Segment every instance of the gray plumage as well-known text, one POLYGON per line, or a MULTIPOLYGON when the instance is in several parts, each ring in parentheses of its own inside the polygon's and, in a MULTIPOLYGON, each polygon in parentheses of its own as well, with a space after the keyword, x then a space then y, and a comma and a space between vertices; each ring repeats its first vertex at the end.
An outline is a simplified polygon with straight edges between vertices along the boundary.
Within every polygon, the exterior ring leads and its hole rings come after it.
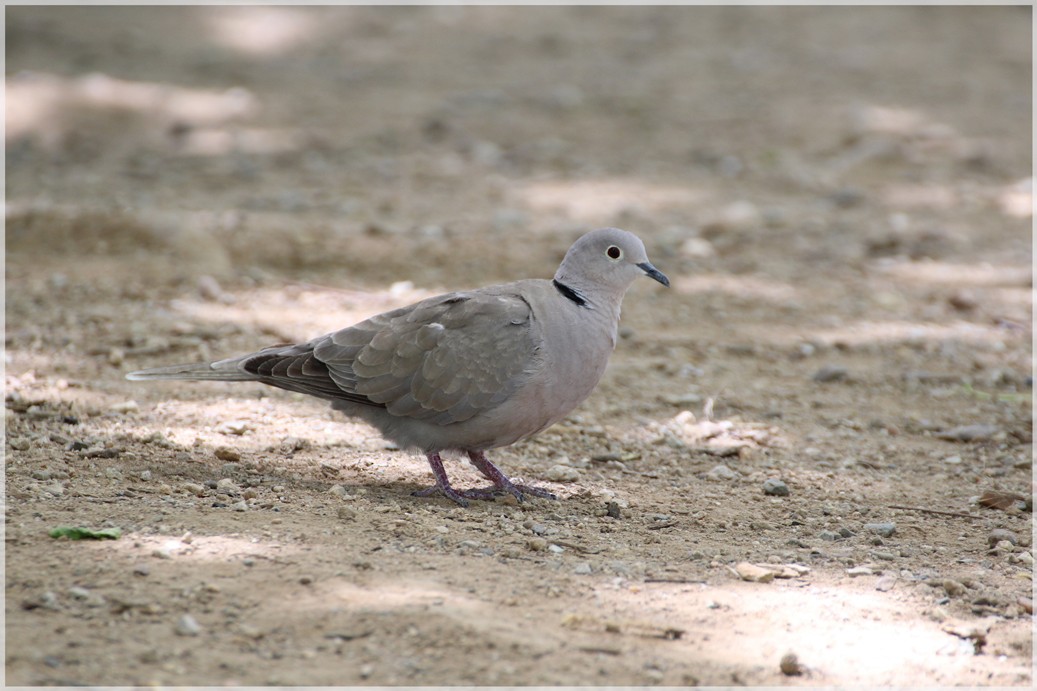
POLYGON ((642 242, 634 234, 612 227, 589 232, 571 246, 552 280, 533 279, 437 296, 382 314, 302 344, 267 348, 251 354, 215 362, 142 370, 125 375, 132 380, 195 380, 254 381, 330 400, 335 409, 368 422, 397 445, 425 451, 437 483, 418 495, 442 494, 464 506, 469 498, 487 499, 506 491, 522 501, 524 494, 552 497, 546 490, 514 484, 483 455, 488 449, 506 446, 537 433, 562 419, 591 393, 603 373, 616 342, 622 297, 636 277, 646 275, 668 286, 670 281, 649 262, 642 242), (466 451, 477 469, 494 482, 492 488, 458 491, 449 484, 439 453, 446 450, 466 451))

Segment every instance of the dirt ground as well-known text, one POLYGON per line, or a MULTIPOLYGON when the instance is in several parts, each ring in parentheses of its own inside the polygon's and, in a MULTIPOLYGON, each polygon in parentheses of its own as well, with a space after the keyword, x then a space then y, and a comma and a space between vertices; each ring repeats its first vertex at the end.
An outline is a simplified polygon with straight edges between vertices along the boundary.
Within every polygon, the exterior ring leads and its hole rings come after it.
MULTIPOLYGON (((1032 533, 1031 8, 510 7, 140 8, 6 8, 6 682, 11 685, 513 685, 1028 686, 1033 682, 1032 533), (278 342, 303 340, 435 293, 524 277, 549 277, 573 238, 603 224, 636 231, 673 288, 642 280, 626 295, 620 344, 597 391, 561 425, 490 456, 508 473, 556 491, 560 500, 453 503, 410 496, 432 478, 421 455, 389 447, 371 428, 331 413, 322 402, 254 385, 128 383, 129 370, 226 357, 278 342), (122 530, 118 540, 73 540, 47 536, 59 526, 122 530), (987 492, 1003 493, 1000 508, 978 501, 987 492)), ((470 465, 452 459, 447 469, 459 487, 481 485, 470 465)))

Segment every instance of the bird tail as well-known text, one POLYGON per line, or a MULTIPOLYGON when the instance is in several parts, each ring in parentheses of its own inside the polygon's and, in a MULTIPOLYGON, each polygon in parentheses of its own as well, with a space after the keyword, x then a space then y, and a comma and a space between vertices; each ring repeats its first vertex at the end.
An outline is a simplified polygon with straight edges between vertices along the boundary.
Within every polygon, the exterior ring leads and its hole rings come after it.
POLYGON ((126 379, 133 381, 166 380, 217 381, 256 381, 258 377, 238 367, 244 358, 233 358, 210 363, 198 363, 177 365, 147 369, 131 372, 125 375, 126 379))

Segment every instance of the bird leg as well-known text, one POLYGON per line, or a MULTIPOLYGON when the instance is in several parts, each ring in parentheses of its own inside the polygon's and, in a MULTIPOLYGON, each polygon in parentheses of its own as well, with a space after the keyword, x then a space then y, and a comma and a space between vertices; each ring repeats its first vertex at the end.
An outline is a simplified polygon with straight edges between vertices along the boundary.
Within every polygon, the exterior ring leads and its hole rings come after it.
POLYGON ((527 494, 538 497, 552 499, 557 498, 554 494, 544 489, 533 486, 513 483, 503 472, 487 459, 483 451, 468 451, 469 458, 475 467, 485 476, 493 482, 493 487, 469 490, 463 492, 464 496, 471 498, 491 498, 496 494, 504 492, 508 493, 515 497, 517 501, 522 502, 527 494))
POLYGON ((438 452, 426 453, 427 459, 432 470, 436 482, 435 486, 413 492, 411 496, 424 497, 431 496, 437 494, 441 494, 464 507, 468 507, 468 503, 463 495, 452 487, 449 481, 441 458, 438 452))
POLYGON ((474 466, 485 476, 493 482, 493 486, 459 491, 452 487, 449 481, 441 458, 438 452, 428 453, 426 456, 436 481, 434 486, 413 492, 411 496, 426 497, 440 494, 464 507, 468 506, 468 499, 493 501, 498 494, 505 493, 511 494, 520 502, 524 501, 526 494, 542 498, 557 499, 555 495, 548 491, 537 487, 514 483, 480 451, 469 451, 468 454, 474 466))

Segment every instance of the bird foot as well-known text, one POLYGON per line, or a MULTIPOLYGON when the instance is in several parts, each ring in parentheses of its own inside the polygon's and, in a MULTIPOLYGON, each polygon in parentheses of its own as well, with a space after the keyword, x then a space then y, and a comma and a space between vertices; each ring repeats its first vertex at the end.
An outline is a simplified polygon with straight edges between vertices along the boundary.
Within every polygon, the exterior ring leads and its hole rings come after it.
POLYGON ((428 497, 436 495, 441 495, 455 502, 463 507, 468 507, 468 502, 465 497, 466 493, 458 491, 449 485, 441 486, 438 484, 430 487, 412 492, 411 496, 420 497, 428 497))
POLYGON ((510 494, 520 503, 524 502, 527 495, 541 498, 558 499, 553 493, 538 487, 514 483, 508 478, 480 452, 469 452, 469 456, 476 468, 493 482, 492 486, 459 491, 452 487, 447 477, 441 458, 437 452, 426 455, 436 481, 434 486, 413 492, 411 496, 424 497, 441 495, 464 507, 468 506, 468 499, 494 501, 496 497, 505 494, 510 494))

